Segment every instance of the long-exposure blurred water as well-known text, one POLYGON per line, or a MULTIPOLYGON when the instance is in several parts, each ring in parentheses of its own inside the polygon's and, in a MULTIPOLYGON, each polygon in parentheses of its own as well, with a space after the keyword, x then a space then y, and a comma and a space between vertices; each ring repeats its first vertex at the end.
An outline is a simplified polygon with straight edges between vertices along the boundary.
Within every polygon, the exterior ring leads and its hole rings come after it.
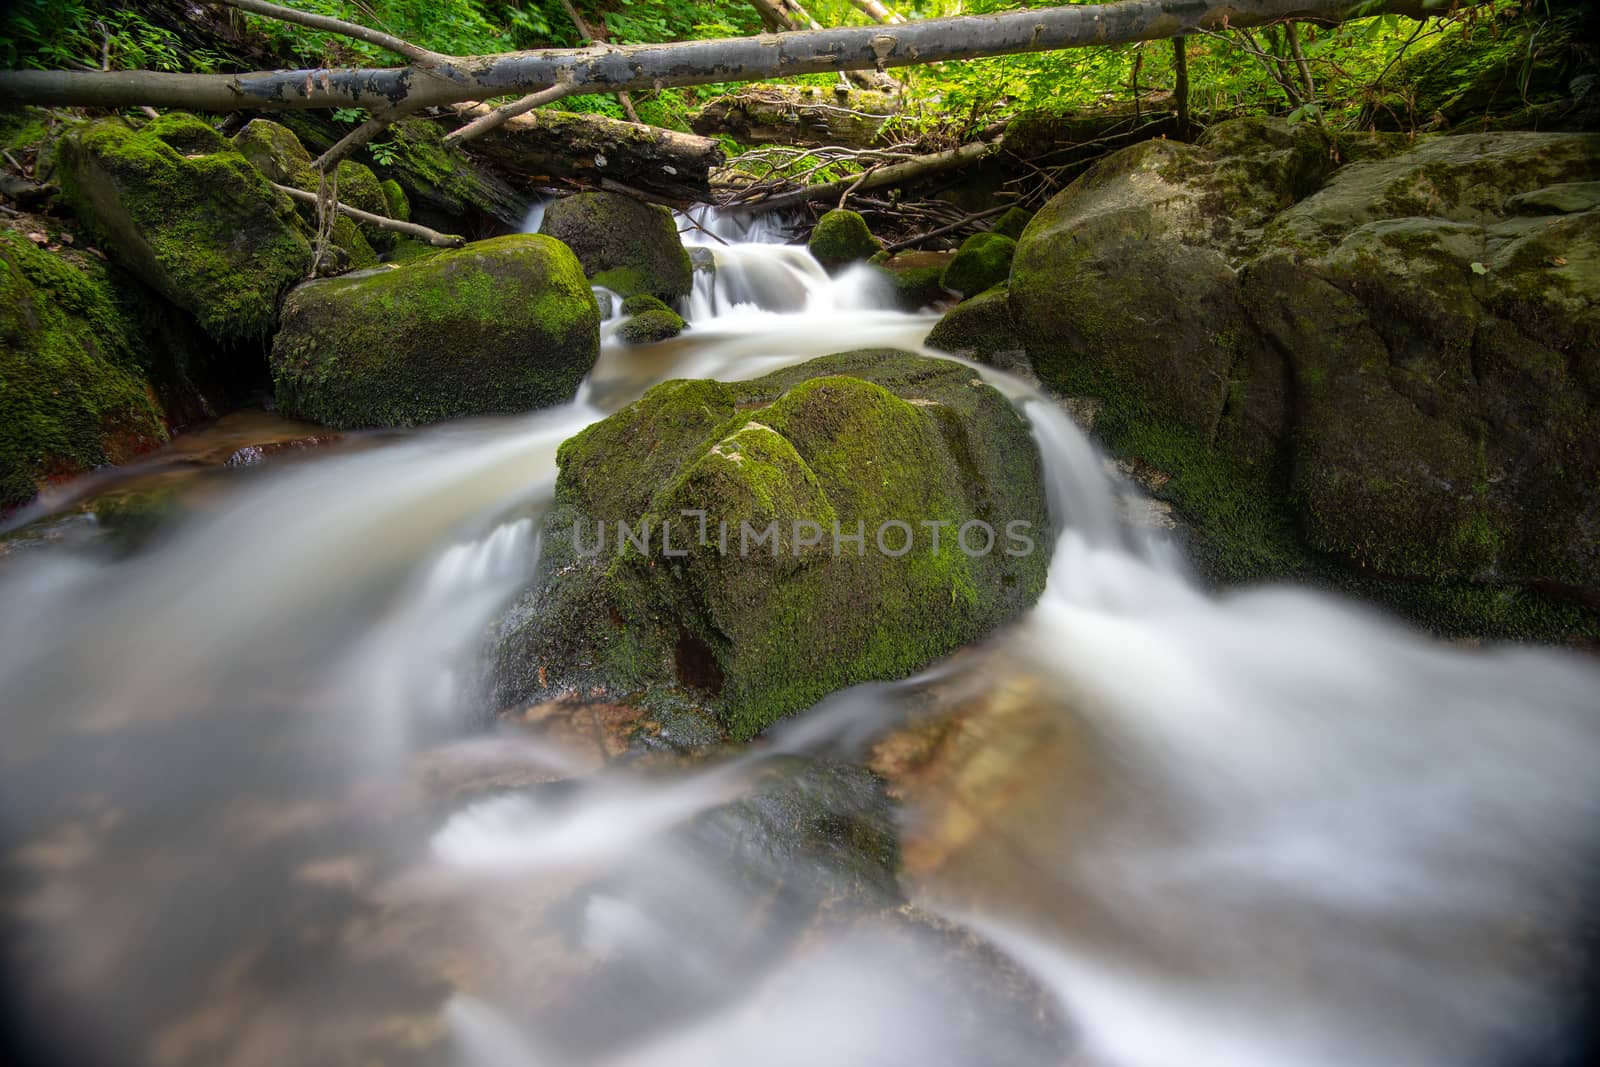
MULTIPOLYGON (((1005 631, 912 679, 839 693, 737 756, 684 766, 592 765, 521 730, 486 723, 475 664, 485 630, 533 570, 559 442, 668 377, 748 378, 825 353, 877 345, 920 350, 934 317, 898 312, 866 268, 830 277, 776 228, 706 218, 684 238, 711 250, 717 271, 700 273, 681 339, 634 350, 610 341, 575 403, 519 418, 466 420, 259 472, 143 552, 119 560, 68 549, 34 552, 0 565, 0 836, 7 1034, 22 1062, 113 1064, 441 1063, 466 1065, 1089 1064, 1122 1067, 1585 1064, 1586 971, 1600 802, 1600 669, 1554 649, 1446 646, 1363 608, 1299 588, 1202 593, 1160 537, 1126 525, 1122 486, 1062 409, 1021 381, 975 368, 1023 409, 1041 446, 1059 536, 1043 601, 1005 631), (792 931, 782 914, 816 875, 794 856, 755 879, 714 818, 791 753, 863 761, 892 727, 953 715, 962 726, 948 769, 902 785, 903 884, 914 906, 792 931), (1023 1010, 994 989, 1009 966, 1044 990, 1048 1003, 1023 1010), (1004 953, 953 951, 971 930, 1004 953)), ((897 898, 869 878, 851 892, 897 898)))

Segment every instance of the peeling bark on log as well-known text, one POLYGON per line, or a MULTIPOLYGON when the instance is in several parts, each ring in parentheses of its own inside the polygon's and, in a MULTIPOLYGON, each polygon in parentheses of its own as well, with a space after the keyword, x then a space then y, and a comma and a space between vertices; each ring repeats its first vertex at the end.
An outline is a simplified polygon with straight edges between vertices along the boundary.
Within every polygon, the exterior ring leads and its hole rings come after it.
POLYGON ((829 145, 862 148, 877 144, 880 129, 899 109, 898 99, 888 94, 858 90, 824 90, 811 86, 772 85, 756 87, 709 102, 690 117, 691 128, 703 135, 726 134, 743 144, 829 145))
MULTIPOLYGON (((675 203, 709 201, 709 173, 724 162, 724 153, 716 140, 654 127, 643 126, 599 116, 545 110, 516 117, 469 143, 470 155, 491 165, 498 173, 536 187, 557 179, 599 185, 603 179, 615 181, 675 203)), ((489 110, 481 106, 463 111, 462 118, 470 119, 489 110)))
MULTIPOLYGON (((375 111, 403 104, 415 108, 529 93, 568 80, 585 92, 608 92, 767 79, 831 71, 878 69, 952 60, 1159 39, 1206 30, 1248 27, 1293 17, 1335 21, 1354 16, 1352 0, 1242 0, 1211 6, 1191 0, 1122 0, 1118 3, 1069 5, 986 15, 923 20, 892 26, 847 27, 750 37, 566 50, 546 50, 452 59, 436 68, 341 69, 255 72, 250 74, 186 74, 145 71, 62 71, 12 70, 0 72, 0 102, 111 107, 147 105, 217 112, 361 106, 375 111)), ((1422 17, 1429 13, 1421 0, 1385 0, 1368 14, 1394 13, 1422 17)))

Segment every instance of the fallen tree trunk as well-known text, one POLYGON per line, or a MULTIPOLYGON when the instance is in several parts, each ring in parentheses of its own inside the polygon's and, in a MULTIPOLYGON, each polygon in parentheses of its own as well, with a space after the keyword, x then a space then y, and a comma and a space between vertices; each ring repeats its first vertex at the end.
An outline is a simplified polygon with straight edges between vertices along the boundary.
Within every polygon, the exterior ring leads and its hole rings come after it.
MULTIPOLYGON (((109 107, 145 105, 216 112, 358 106, 377 112, 466 102, 537 91, 566 82, 585 92, 614 92, 765 79, 834 71, 880 69, 941 61, 1158 39, 1209 30, 1255 26, 1290 18, 1339 21, 1359 14, 1351 0, 1238 0, 1210 5, 1192 0, 1123 0, 1119 3, 1070 5, 987 15, 929 19, 891 26, 846 27, 739 38, 452 57, 400 68, 274 71, 245 74, 189 74, 142 71, 0 71, 0 102, 109 107)), ((1430 13, 1423 0, 1384 0, 1359 15, 1402 14, 1420 18, 1430 13)))
POLYGON ((838 181, 803 187, 774 195, 725 205, 726 209, 735 212, 780 210, 806 203, 836 202, 845 194, 903 185, 931 175, 969 165, 997 150, 1000 144, 998 140, 994 142, 973 142, 948 151, 932 154, 903 162, 879 167, 838 181))
MULTIPOLYGON (((492 165, 495 172, 534 187, 560 178, 598 185, 605 178, 674 202, 704 202, 710 199, 709 179, 712 169, 724 163, 722 148, 714 139, 592 115, 545 110, 514 117, 469 143, 472 157, 492 165)), ((462 119, 474 119, 490 110, 482 105, 462 111, 462 119)))
POLYGON ((745 145, 827 145, 862 148, 878 143, 880 130, 900 108, 898 98, 877 91, 833 89, 779 84, 747 88, 736 94, 711 100, 690 116, 689 123, 694 132, 704 135, 724 134, 745 145))

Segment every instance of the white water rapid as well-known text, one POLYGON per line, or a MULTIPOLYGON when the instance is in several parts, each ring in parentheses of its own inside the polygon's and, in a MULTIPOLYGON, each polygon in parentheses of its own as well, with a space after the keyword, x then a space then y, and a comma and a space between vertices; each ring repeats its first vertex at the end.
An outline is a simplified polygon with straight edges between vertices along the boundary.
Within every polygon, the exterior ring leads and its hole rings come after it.
POLYGON ((1104 1067, 1579 1067, 1589 1064, 1596 839, 1600 834, 1600 668, 1559 650, 1442 645, 1360 606, 1288 586, 1211 595, 1196 589, 1161 536, 1127 526, 1127 496, 1070 418, 1023 382, 975 367, 1024 410, 1040 444, 1060 534, 1043 600, 1016 624, 913 679, 840 692, 739 755, 686 766, 648 761, 598 770, 580 753, 483 720, 474 681, 483 632, 533 570, 559 442, 668 377, 746 378, 826 353, 875 345, 919 350, 934 317, 896 312, 865 269, 830 278, 775 225, 702 218, 684 237, 716 259, 687 302, 683 337, 637 350, 609 341, 576 403, 523 417, 462 421, 244 473, 171 535, 126 558, 49 548, 0 560, 0 906, 4 919, 0 1060, 44 1064, 446 1064, 452 1067, 1083 1064, 1104 1067), (962 715, 966 760, 905 788, 899 815, 910 909, 796 929, 789 910, 817 876, 809 860, 771 849, 725 812, 788 753, 859 760, 895 724, 947 713, 962 715))

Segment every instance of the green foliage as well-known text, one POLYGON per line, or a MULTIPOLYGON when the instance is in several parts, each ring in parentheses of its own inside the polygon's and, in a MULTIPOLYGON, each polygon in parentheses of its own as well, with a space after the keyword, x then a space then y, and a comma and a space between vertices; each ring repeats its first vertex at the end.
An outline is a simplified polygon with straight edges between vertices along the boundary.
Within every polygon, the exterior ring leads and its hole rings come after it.
MULTIPOLYGON (((501 7, 492 17, 485 4, 469 0, 295 0, 296 10, 337 18, 377 29, 438 52, 465 55, 509 51, 518 47, 514 30, 521 24, 515 22, 509 7, 501 7)), ((346 38, 249 14, 247 24, 281 50, 309 64, 321 66, 348 65, 391 65, 396 58, 382 49, 346 38)))
POLYGON ((14 0, 0 17, 0 64, 7 68, 55 69, 79 67, 204 72, 216 69, 221 58, 213 53, 183 49, 177 37, 168 30, 153 25, 135 10, 111 0, 14 0))

